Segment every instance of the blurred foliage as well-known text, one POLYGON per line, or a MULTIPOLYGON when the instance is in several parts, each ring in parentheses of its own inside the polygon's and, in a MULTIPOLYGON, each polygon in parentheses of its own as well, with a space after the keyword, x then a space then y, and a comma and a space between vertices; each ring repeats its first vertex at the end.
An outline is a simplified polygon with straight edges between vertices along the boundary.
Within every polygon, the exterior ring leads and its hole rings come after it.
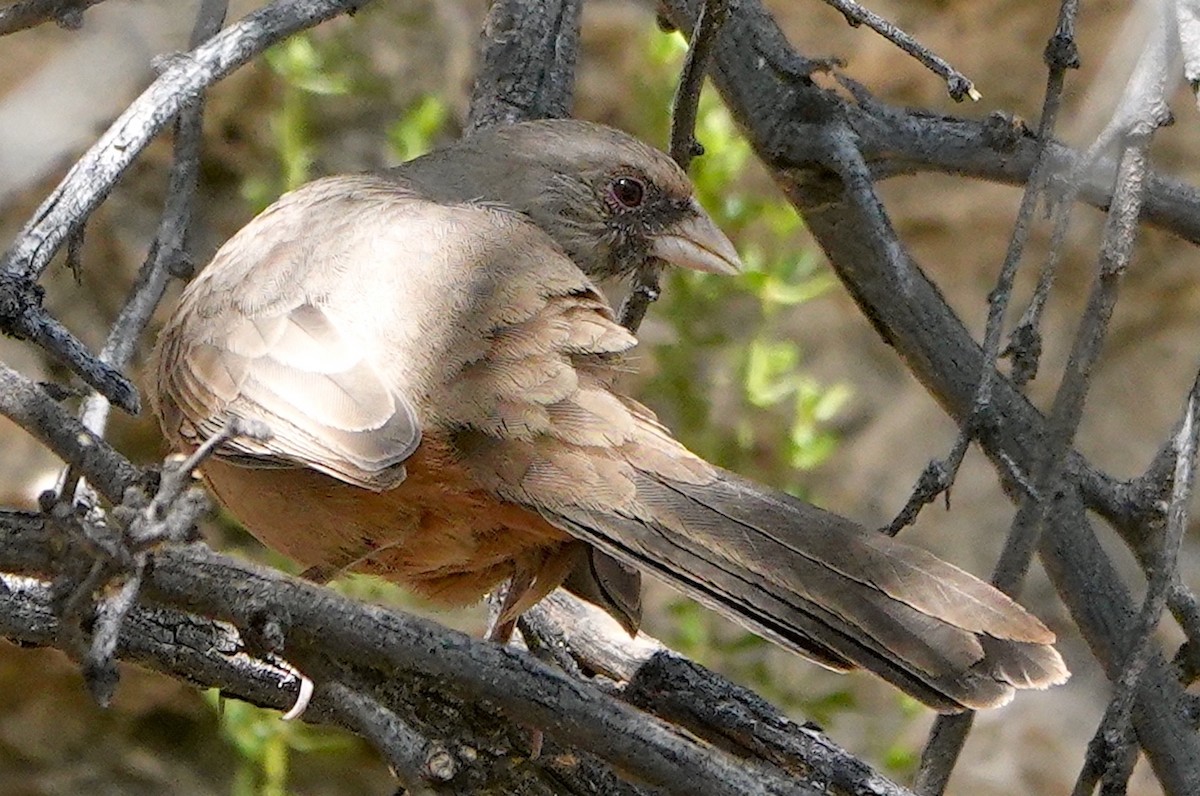
POLYGON ((263 210, 282 193, 294 189, 309 179, 314 157, 315 145, 312 134, 312 97, 317 96, 341 96, 352 92, 353 85, 346 72, 337 66, 330 66, 337 61, 315 45, 312 33, 301 33, 271 48, 265 54, 266 63, 277 78, 275 84, 279 89, 279 100, 267 116, 278 161, 278 173, 269 176, 257 175, 247 178, 243 186, 243 195, 256 213, 263 210))
POLYGON ((392 153, 402 162, 426 153, 445 128, 449 117, 449 110, 441 99, 433 95, 425 95, 417 100, 404 115, 388 129, 387 138, 392 153))
POLYGON ((349 751, 361 742, 351 735, 337 731, 309 726, 300 721, 286 722, 281 720, 277 711, 260 708, 241 701, 223 699, 215 689, 205 693, 205 699, 219 714, 222 735, 236 751, 239 761, 234 775, 231 796, 285 796, 289 793, 288 780, 291 753, 337 753, 349 751))

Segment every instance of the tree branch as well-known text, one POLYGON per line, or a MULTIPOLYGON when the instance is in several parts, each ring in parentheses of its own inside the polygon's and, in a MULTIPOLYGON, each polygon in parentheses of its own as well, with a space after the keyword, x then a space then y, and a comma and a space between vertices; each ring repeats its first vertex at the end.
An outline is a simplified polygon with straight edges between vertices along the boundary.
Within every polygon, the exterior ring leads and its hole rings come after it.
POLYGON ((83 23, 83 12, 88 8, 103 1, 101 0, 22 0, 0 10, 0 37, 37 26, 52 20, 62 27, 73 29, 80 27, 83 23))
MULTIPOLYGON (((67 648, 111 668, 111 656, 134 659, 182 678, 219 687, 262 704, 285 707, 294 699, 295 674, 247 655, 285 655, 319 678, 309 716, 366 734, 411 784, 437 793, 449 776, 453 793, 498 787, 513 793, 643 793, 617 777, 629 774, 675 793, 809 793, 789 774, 835 783, 834 792, 903 796, 905 792, 813 732, 789 722, 760 700, 676 656, 660 659, 654 687, 636 690, 650 710, 683 704, 684 688, 701 687, 728 700, 745 718, 735 727, 730 710, 693 709, 687 726, 737 753, 725 753, 625 705, 594 686, 545 669, 530 658, 403 616, 354 604, 315 586, 238 565, 197 546, 164 546, 128 557, 137 536, 128 522, 162 509, 139 471, 55 403, 46 392, 9 369, 0 369, 0 410, 17 419, 70 462, 113 504, 119 528, 82 530, 88 520, 53 507, 59 531, 87 536, 86 545, 134 566, 113 603, 101 605, 102 627, 91 643, 67 648), (571 751, 528 761, 523 726, 544 728, 550 750, 571 751), (175 650, 162 627, 201 628, 195 655, 175 650), (232 621, 238 630, 208 621, 204 616, 232 621)), ((150 127, 122 131, 122 122, 76 168, 10 250, 8 263, 23 281, 43 269, 53 249, 70 237, 54 227, 50 219, 85 219, 155 130, 185 105, 172 96, 202 89, 233 63, 227 49, 199 75, 172 66, 124 118, 150 119, 150 127), (90 170, 97 180, 85 189, 78 175, 90 170)), ((493 79, 506 68, 549 77, 527 93, 530 102, 506 107, 549 113, 569 107, 578 14, 578 1, 557 7, 549 27, 536 28, 541 50, 519 40, 526 28, 492 26, 490 42, 510 54, 495 61, 493 79)), ((122 362, 171 271, 178 271, 195 158, 184 120, 158 244, 106 346, 106 359, 122 362)), ((87 618, 91 597, 111 576, 106 568, 74 552, 72 562, 57 560, 45 518, 0 511, 0 569, 56 578, 64 565, 83 566, 88 576, 74 583, 72 622, 87 618)), ((66 637, 53 592, 44 582, 8 578, 11 599, 0 612, 0 630, 22 641, 63 645, 66 637)), ((493 10, 492 19, 534 21, 544 4, 512 2, 493 10)), ((221 40, 230 43, 244 20, 183 59, 189 69, 221 40)), ((479 107, 505 108, 481 95, 488 85, 520 93, 480 77, 479 107)), ((277 3, 270 9, 332 7, 330 3, 277 3)), ((212 12, 217 0, 206 0, 200 22, 219 25, 212 12)), ((113 683, 111 673, 96 680, 105 689, 113 683)))
POLYGON ((491 6, 481 34, 480 67, 471 100, 470 113, 466 127, 468 132, 498 124, 538 118, 562 118, 570 116, 573 98, 575 65, 578 48, 579 22, 582 6, 578 0, 548 0, 544 3, 518 2, 494 2, 491 6))
MULTIPOLYGON (((230 623, 237 628, 256 628, 271 620, 282 624, 284 643, 278 654, 303 660, 314 655, 333 661, 353 661, 355 667, 377 670, 376 679, 417 677, 436 699, 447 690, 470 705, 489 705, 502 711, 507 721, 540 728, 551 738, 604 759, 641 780, 675 793, 734 794, 795 794, 812 792, 765 764, 732 758, 703 743, 685 737, 660 720, 624 705, 594 687, 549 668, 524 653, 466 636, 431 622, 356 602, 316 585, 221 556, 198 544, 165 546, 153 552, 145 572, 142 600, 230 623)), ((37 516, 0 511, 0 570, 37 577, 52 576, 56 570, 49 531, 37 516)), ((451 724, 445 732, 469 732, 472 725, 451 724)), ((410 704, 405 713, 415 723, 422 714, 410 704)))

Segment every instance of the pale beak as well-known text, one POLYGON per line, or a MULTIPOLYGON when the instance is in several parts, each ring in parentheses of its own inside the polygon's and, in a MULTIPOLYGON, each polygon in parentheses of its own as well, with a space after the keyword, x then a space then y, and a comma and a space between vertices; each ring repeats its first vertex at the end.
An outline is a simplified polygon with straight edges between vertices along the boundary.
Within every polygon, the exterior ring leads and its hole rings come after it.
POLYGON ((734 246, 708 215, 698 205, 694 205, 695 213, 654 235, 651 239, 651 255, 671 265, 715 274, 734 275, 742 271, 742 263, 734 246))

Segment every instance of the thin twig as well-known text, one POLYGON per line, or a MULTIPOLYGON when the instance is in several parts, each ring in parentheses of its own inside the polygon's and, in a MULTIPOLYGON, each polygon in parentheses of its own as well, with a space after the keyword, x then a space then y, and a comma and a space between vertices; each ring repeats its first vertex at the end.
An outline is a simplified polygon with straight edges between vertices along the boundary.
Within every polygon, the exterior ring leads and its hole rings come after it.
POLYGON ((669 154, 683 170, 687 171, 693 158, 703 153, 703 146, 695 139, 695 129, 701 92, 709 63, 720 32, 728 16, 728 0, 706 0, 705 4, 684 61, 679 82, 673 99, 670 132, 669 154))
POLYGON ((278 0, 250 14, 184 56, 172 60, 169 66, 120 116, 72 168, 36 212, 0 261, 0 268, 8 275, 30 278, 42 274, 56 252, 110 192, 114 184, 147 145, 188 104, 195 101, 200 93, 280 40, 347 11, 361 7, 371 0, 278 0))
MULTIPOLYGON (((1077 0, 1064 0, 1055 29, 1043 53, 1049 70, 1038 134, 1040 146, 1025 188, 996 286, 989 295, 989 311, 984 338, 982 370, 973 405, 951 451, 943 461, 930 463, 905 507, 887 530, 892 535, 914 520, 921 507, 931 501, 944 489, 949 504, 949 492, 981 417, 992 410, 992 391, 998 362, 1003 324, 1016 274, 1029 237, 1032 217, 1043 189, 1049 149, 1056 125, 1067 70, 1079 66, 1074 36, 1077 0), (934 484, 922 483, 936 479, 934 484)), ((939 796, 944 793, 973 723, 974 713, 937 717, 923 749, 913 788, 922 796, 939 796)), ((1040 496, 1026 494, 1024 501, 1040 502, 1040 496)))
POLYGON ((910 35, 898 27, 871 11, 850 0, 823 0, 829 5, 842 13, 851 25, 856 26, 864 24, 915 58, 927 68, 939 76, 946 82, 949 95, 956 101, 961 101, 965 97, 978 102, 982 97, 969 79, 946 61, 918 42, 910 35))
MULTIPOLYGON (((1009 594, 1024 576, 1052 506, 1054 494, 1064 475, 1091 378, 1091 371, 1100 354, 1117 297, 1119 284, 1131 258, 1144 195, 1148 168, 1146 153, 1152 133, 1168 119, 1160 74, 1170 60, 1168 43, 1149 45, 1131 76, 1117 114, 1088 151, 1093 161, 1111 140, 1122 144, 1113 194, 1102 237, 1095 281, 1075 336, 1067 367, 1051 408, 1043 453, 1035 471, 1035 488, 1046 499, 1036 503, 1024 500, 997 568, 994 583, 1009 594)), ((1072 172, 1067 190, 1072 201, 1083 175, 1072 172)), ((1161 29, 1166 39, 1170 28, 1164 24, 1161 29)), ((1064 219, 1069 207, 1061 212, 1064 219)))
MULTIPOLYGON (((1105 156, 1133 130, 1147 134, 1170 119, 1165 97, 1174 82, 1171 78, 1178 43, 1175 25, 1170 9, 1160 4, 1158 25, 1143 50, 1128 79, 1116 111, 1096 139, 1068 170, 1061 195, 1054 197, 1054 223, 1049 254, 1039 274, 1038 282, 1028 305, 1014 329, 1010 346, 1014 364, 1014 379, 1021 385, 1036 375, 1041 348, 1041 319, 1061 261, 1071 210, 1086 185, 1086 174, 1097 172, 1105 156)), ((1073 46, 1063 50, 1063 57, 1078 59, 1073 46)))
POLYGON ((42 310, 33 280, 41 275, 59 249, 73 237, 148 143, 200 92, 278 41, 333 16, 365 5, 370 0, 278 0, 237 22, 184 57, 177 58, 84 155, 39 208, 0 261, 0 329, 31 341, 44 348, 115 404, 135 414, 138 410, 137 391, 119 372, 93 356, 68 330, 42 310))
POLYGON ((82 662, 82 669, 85 682, 94 700, 102 707, 108 707, 115 692, 119 679, 116 653, 118 640, 126 619, 136 602, 141 586, 145 565, 145 554, 137 556, 135 565, 118 588, 101 603, 96 612, 96 620, 92 632, 92 642, 82 662))
POLYGON ((1035 483, 1044 501, 1022 500, 993 579, 998 588, 1012 594, 1024 578, 1041 533, 1057 510, 1054 496, 1065 474, 1065 460, 1080 420, 1093 366, 1099 355, 1116 301, 1118 285, 1132 253, 1146 167, 1145 155, 1149 136, 1137 136, 1125 149, 1118 175, 1113 204, 1105 226, 1096 279, 1077 331, 1070 359, 1050 413, 1046 446, 1036 472, 1035 483))
POLYGON ((232 418, 224 428, 188 457, 171 457, 163 466, 155 494, 148 499, 143 489, 127 488, 123 502, 111 510, 112 524, 102 515, 95 521, 75 508, 91 508, 87 501, 74 505, 58 499, 52 511, 69 533, 74 529, 83 545, 73 545, 78 556, 94 559, 88 576, 74 588, 63 609, 63 626, 71 632, 76 647, 86 646, 87 652, 82 655, 84 678, 96 702, 107 707, 119 680, 116 658, 117 640, 126 619, 138 599, 150 549, 163 542, 184 542, 194 537, 197 520, 211 508, 206 494, 194 482, 194 472, 225 440, 244 435, 261 441, 268 435, 261 425, 232 418), (94 594, 103 590, 115 577, 121 580, 120 586, 104 595, 95 613, 90 644, 83 644, 81 631, 94 594))
POLYGON ((1095 281, 1076 333, 1070 358, 1049 415, 1044 451, 1035 471, 1035 486, 1043 501, 1023 500, 995 572, 993 584, 1012 595, 1027 571, 1040 533, 1053 509, 1055 489, 1064 477, 1067 456, 1080 420, 1094 365, 1100 354, 1116 299, 1120 280, 1131 258, 1144 181, 1147 137, 1139 137, 1127 147, 1121 162, 1114 202, 1106 222, 1095 281))
POLYGON ((81 377, 85 383, 104 394, 115 404, 134 415, 139 411, 140 403, 136 388, 119 371, 100 361, 73 335, 60 323, 46 312, 42 305, 44 292, 40 286, 26 277, 8 275, 0 272, 0 332, 14 337, 32 342, 81 377))
MULTIPOLYGON (((670 154, 685 172, 693 158, 704 151, 695 138, 695 128, 699 100, 709 62, 722 28, 728 16, 728 0, 705 0, 692 36, 673 102, 670 141, 670 154)), ((661 292, 660 281, 662 266, 656 261, 652 261, 635 271, 630 290, 618 312, 619 321, 624 327, 636 333, 651 303, 657 300, 661 292)))
POLYGON ((920 477, 907 503, 887 528, 888 535, 894 535, 915 520, 922 507, 932 502, 940 494, 945 494, 948 506, 950 497, 949 493, 968 448, 986 414, 993 411, 992 395, 1005 317, 1017 272, 1029 237, 1033 215, 1043 190, 1049 161, 1048 154, 1056 124, 1067 70, 1078 66, 1073 35, 1077 0, 1067 0, 1060 8, 1059 20, 1045 50, 1045 57, 1049 70, 1038 134, 1039 147, 1023 194, 1005 256, 995 286, 988 296, 989 308, 983 344, 984 359, 972 409, 948 455, 941 461, 931 461, 920 477))
POLYGON ((74 417, 64 409, 39 385, 0 362, 0 414, 5 415, 37 438, 64 461, 74 464, 83 476, 111 502, 120 503, 127 488, 141 480, 142 472, 100 437, 87 429, 74 417))

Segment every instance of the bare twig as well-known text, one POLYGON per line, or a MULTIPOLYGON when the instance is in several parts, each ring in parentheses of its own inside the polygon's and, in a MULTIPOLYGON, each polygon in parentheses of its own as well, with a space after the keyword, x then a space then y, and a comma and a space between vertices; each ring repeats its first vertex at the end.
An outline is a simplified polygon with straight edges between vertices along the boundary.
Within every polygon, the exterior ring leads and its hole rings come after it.
POLYGON ((656 262, 650 262, 636 271, 632 279, 629 292, 621 304, 619 311, 620 324, 635 332, 640 326, 650 305, 659 299, 661 292, 660 278, 663 267, 656 262))
POLYGON ((961 101, 965 96, 976 102, 982 97, 969 79, 946 61, 918 42, 910 35, 892 23, 851 0, 823 0, 829 5, 842 13, 851 25, 856 26, 864 24, 916 59, 927 68, 945 80, 949 95, 956 101, 961 101))
POLYGON ((0 272, 0 332, 33 342, 76 373, 89 385, 107 396, 116 404, 132 414, 139 410, 139 400, 136 389, 119 371, 98 360, 60 323, 46 313, 42 306, 44 292, 40 286, 23 276, 11 276, 0 272))
POLYGON ((73 29, 79 28, 83 22, 83 11, 103 0, 22 0, 0 10, 0 36, 35 27, 49 21, 53 21, 64 28, 73 29))
MULTIPOLYGON (((1066 71, 1079 65, 1073 35, 1077 0, 1067 0, 1061 7, 1057 26, 1046 47, 1045 57, 1049 70, 1038 134, 1039 148, 1024 191, 1006 253, 995 286, 988 297, 989 309, 983 344, 984 360, 972 409, 951 450, 943 460, 930 462, 920 477, 907 503, 888 527, 887 533, 892 536, 914 521, 921 508, 944 493, 949 505, 949 493, 970 443, 986 413, 992 411, 992 393, 1004 323, 1013 285, 1029 236, 1032 218, 1046 179, 1049 147, 1056 125, 1066 71)), ((1021 377, 1014 377, 1018 384, 1023 383, 1021 377)))
MULTIPOLYGON (((203 98, 199 98, 181 111, 176 122, 173 162, 169 178, 165 206, 154 243, 98 357, 99 361, 116 369, 125 369, 136 348, 136 344, 162 298, 170 277, 188 274, 191 265, 186 253, 186 241, 198 179, 203 106, 203 98)), ((229 0, 202 0, 188 46, 194 48, 215 35, 224 21, 229 0)), ((103 393, 92 393, 84 400, 79 416, 84 426, 100 435, 104 435, 111 403, 103 393)), ((58 490, 61 495, 81 495, 77 490, 78 478, 69 464, 60 477, 58 490)))
POLYGON ((703 153, 703 146, 695 139, 695 128, 699 102, 708 64, 721 29, 729 13, 728 0, 707 0, 700 16, 681 71, 680 80, 673 99, 670 134, 669 153, 683 170, 687 171, 693 158, 703 153))
POLYGON ((8 417, 37 438, 64 461, 71 463, 109 500, 117 504, 122 500, 126 489, 141 479, 140 471, 99 436, 88 430, 38 385, 0 362, 0 413, 8 417))
POLYGON ((1023 504, 1017 518, 1030 506, 1029 524, 1014 521, 1014 529, 999 563, 995 581, 1000 588, 1009 592, 1023 577, 1033 553, 1039 529, 1045 526, 1053 500, 1051 496, 1063 478, 1076 429, 1080 421, 1093 367, 1100 353, 1116 301, 1120 281, 1130 261, 1136 236, 1147 170, 1146 155, 1150 134, 1163 119, 1155 115, 1157 103, 1145 108, 1147 115, 1131 123, 1117 175, 1114 197, 1105 225, 1095 281, 1074 340, 1071 356, 1050 412, 1043 457, 1036 472, 1035 486, 1046 499, 1037 504, 1027 499, 1023 504))
POLYGON ((88 575, 72 588, 68 579, 61 579, 60 589, 73 588, 63 608, 63 624, 75 649, 88 649, 82 656, 85 680, 96 701, 106 707, 117 686, 116 648, 121 629, 141 590, 149 549, 163 542, 187 542, 194 534, 197 520, 211 508, 205 492, 195 485, 194 470, 224 442, 236 436, 250 436, 260 441, 268 435, 261 425, 234 419, 189 457, 173 457, 164 464, 154 496, 148 499, 143 488, 127 487, 122 503, 112 509, 110 522, 85 501, 73 506, 60 500, 49 510, 67 534, 67 551, 82 560, 93 559, 88 575), (92 628, 90 644, 84 642, 81 630, 90 612, 93 595, 103 591, 92 628), (73 530, 82 544, 70 545, 73 530), (116 589, 104 589, 115 579, 121 583, 116 589))
POLYGON ((4 274, 29 278, 41 274, 59 248, 109 193, 116 181, 152 139, 188 104, 195 100, 201 92, 282 39, 339 14, 365 5, 370 0, 278 0, 238 21, 184 57, 175 59, 140 97, 132 103, 67 174, 34 215, 0 261, 4 274))
MULTIPOLYGON (((1066 475, 1065 462, 1080 420, 1093 366, 1098 358, 1116 300, 1119 280, 1128 264, 1135 234, 1145 167, 1144 155, 1148 139, 1141 139, 1126 150, 1112 208, 1110 212, 1093 290, 1079 324, 1071 357, 1051 410, 1044 450, 1035 470, 1035 488, 1041 499, 1026 496, 1021 502, 992 579, 994 585, 1013 596, 1018 592, 1038 544, 1040 535, 1058 509, 1055 498, 1066 475)), ((966 731, 970 724, 969 716, 942 720, 956 727, 946 729, 940 738, 947 749, 954 743, 953 736, 966 731)), ((950 769, 931 765, 929 780, 931 789, 921 793, 938 794, 943 789, 950 769), (932 788, 940 779, 940 789, 932 788)))
MULTIPOLYGON (((683 170, 687 170, 693 158, 703 152, 703 148, 695 138, 695 127, 699 99, 710 58, 728 14, 728 0, 705 0, 692 36, 673 102, 670 138, 670 154, 683 170)), ((635 271, 630 290, 618 311, 619 322, 632 332, 637 332, 650 304, 657 300, 660 294, 661 263, 652 261, 635 271)))
POLYGON ((1104 792, 1117 792, 1129 778, 1136 755, 1136 744, 1130 722, 1130 716, 1138 686, 1153 650, 1152 637, 1178 577, 1178 554, 1186 531, 1200 429, 1200 375, 1189 393, 1183 420, 1174 441, 1175 461, 1166 525, 1156 555, 1147 570, 1147 590, 1134 630, 1129 639, 1127 658, 1115 683, 1112 699, 1100 724, 1089 745, 1087 758, 1073 791, 1073 796, 1088 796, 1099 782, 1104 792))
MULTIPOLYGON (((951 451, 944 460, 930 462, 907 504, 887 530, 894 535, 904 525, 912 522, 920 508, 944 491, 949 504, 949 491, 981 418, 992 409, 992 391, 998 362, 1003 324, 1017 271, 1028 240, 1033 214, 1044 186, 1049 150, 1060 106, 1066 71, 1079 65, 1074 36, 1077 0, 1065 0, 1060 8, 1058 23, 1045 49, 1048 76, 1038 134, 1040 146, 1025 188, 996 286, 989 295, 989 311, 984 338, 982 371, 973 404, 951 451)), ((922 796, 939 796, 944 792, 973 722, 973 712, 937 717, 923 750, 913 788, 922 796)), ((1043 497, 1035 492, 1024 496, 1024 500, 1040 504, 1043 497)), ((1014 358, 1014 369, 1020 371, 1019 358, 1014 358)), ((1024 383, 1018 374, 1013 380, 1024 383)))

